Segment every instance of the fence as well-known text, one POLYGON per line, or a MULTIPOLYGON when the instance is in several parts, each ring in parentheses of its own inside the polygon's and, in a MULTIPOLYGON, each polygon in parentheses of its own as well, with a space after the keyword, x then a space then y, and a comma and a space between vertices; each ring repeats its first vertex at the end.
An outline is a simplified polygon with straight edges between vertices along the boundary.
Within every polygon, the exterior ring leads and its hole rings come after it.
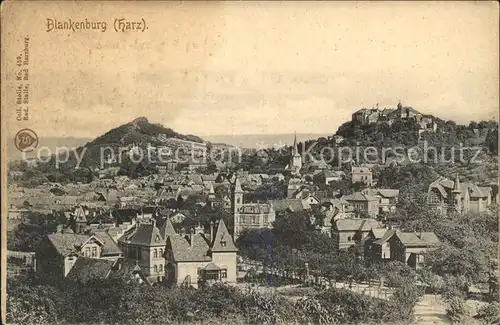
POLYGON ((270 268, 266 268, 262 263, 245 259, 238 265, 238 269, 246 273, 252 269, 257 273, 266 273, 271 276, 278 276, 282 278, 293 280, 299 280, 301 283, 309 285, 318 286, 324 289, 333 288, 333 287, 347 289, 359 293, 382 299, 388 299, 392 294, 392 289, 383 285, 383 282, 378 281, 358 282, 355 281, 347 282, 336 281, 335 279, 331 279, 318 275, 315 271, 307 272, 305 269, 301 272, 281 270, 274 267, 270 268), (310 276, 306 276, 308 272, 310 276))

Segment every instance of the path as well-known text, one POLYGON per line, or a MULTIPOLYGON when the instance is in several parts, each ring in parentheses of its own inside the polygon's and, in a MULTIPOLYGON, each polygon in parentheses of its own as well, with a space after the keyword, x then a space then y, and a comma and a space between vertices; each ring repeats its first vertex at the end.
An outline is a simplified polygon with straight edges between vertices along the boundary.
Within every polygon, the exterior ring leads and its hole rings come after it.
POLYGON ((453 323, 449 319, 446 314, 446 306, 444 302, 437 296, 433 295, 424 295, 424 297, 419 301, 415 307, 415 325, 448 325, 453 323))

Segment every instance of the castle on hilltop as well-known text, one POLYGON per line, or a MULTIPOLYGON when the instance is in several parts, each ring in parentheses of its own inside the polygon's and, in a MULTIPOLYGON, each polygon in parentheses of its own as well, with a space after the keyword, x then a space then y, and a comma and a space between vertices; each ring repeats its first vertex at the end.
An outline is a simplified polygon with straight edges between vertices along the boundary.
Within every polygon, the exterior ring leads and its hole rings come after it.
POLYGON ((437 124, 432 116, 423 114, 411 107, 405 107, 399 102, 396 109, 388 108, 379 109, 378 105, 374 108, 371 109, 363 108, 355 112, 352 116, 352 122, 356 122, 365 125, 383 123, 390 125, 397 121, 408 121, 412 120, 416 122, 420 125, 420 130, 435 132, 437 129, 437 124))

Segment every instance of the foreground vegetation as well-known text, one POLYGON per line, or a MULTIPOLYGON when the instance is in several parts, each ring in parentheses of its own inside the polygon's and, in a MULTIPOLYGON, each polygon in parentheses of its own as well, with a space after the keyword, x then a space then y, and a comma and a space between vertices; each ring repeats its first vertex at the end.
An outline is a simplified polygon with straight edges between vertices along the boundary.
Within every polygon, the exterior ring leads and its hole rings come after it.
POLYGON ((409 302, 405 293, 387 300, 374 298, 342 289, 334 289, 324 290, 294 302, 281 295, 275 294, 260 294, 252 290, 243 290, 227 285, 222 284, 199 290, 184 288, 168 288, 161 285, 149 286, 128 284, 115 280, 97 281, 83 285, 64 281, 54 284, 46 284, 40 278, 23 278, 10 279, 8 286, 7 317, 8 323, 31 324, 66 324, 75 323, 94 324, 103 322, 107 324, 166 324, 215 321, 219 323, 252 324, 301 324, 311 322, 317 324, 339 324, 384 323, 410 320, 414 301, 405 306, 401 302, 409 302))

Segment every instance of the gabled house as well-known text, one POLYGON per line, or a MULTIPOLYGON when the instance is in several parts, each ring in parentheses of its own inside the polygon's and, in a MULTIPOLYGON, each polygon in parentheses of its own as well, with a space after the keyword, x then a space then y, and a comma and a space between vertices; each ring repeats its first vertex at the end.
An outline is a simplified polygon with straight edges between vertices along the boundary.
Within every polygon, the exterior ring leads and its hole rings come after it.
POLYGON ((364 194, 360 192, 355 192, 355 193, 343 197, 344 200, 354 207, 355 215, 359 217, 363 214, 375 218, 379 213, 379 199, 376 197, 364 194))
POLYGON ((128 259, 122 258, 115 260, 108 260, 79 257, 70 271, 67 276, 68 280, 85 284, 93 280, 119 279, 127 283, 145 284, 150 285, 152 284, 143 273, 141 269, 137 263, 128 259))
POLYGON ((319 160, 314 160, 312 161, 307 164, 307 168, 308 170, 313 172, 316 171, 326 170, 330 170, 332 167, 326 163, 323 159, 317 159, 319 160))
POLYGON ((396 231, 388 240, 390 246, 391 260, 402 262, 415 269, 417 269, 424 260, 424 254, 436 248, 440 245, 440 241, 436 235, 432 232, 409 233, 396 231))
POLYGON ((352 184, 359 183, 363 184, 367 186, 372 186, 373 182, 373 176, 371 171, 369 167, 363 166, 353 166, 351 170, 351 177, 352 184))
POLYGON ((170 230, 169 227, 171 224, 168 219, 161 228, 158 228, 154 219, 147 223, 139 223, 133 228, 118 239, 118 244, 126 258, 136 261, 144 274, 152 283, 157 282, 161 282, 164 278, 165 273, 163 256, 165 244, 165 238, 170 230))
POLYGON ((492 192, 490 187, 480 187, 475 184, 469 183, 467 182, 461 183, 457 174, 454 181, 448 179, 444 177, 439 177, 437 180, 430 184, 427 195, 427 203, 429 207, 445 214, 452 211, 460 213, 467 213, 480 214, 486 212, 487 208, 492 203, 492 192))
POLYGON ((78 258, 81 257, 115 260, 122 256, 122 253, 107 232, 97 232, 93 234, 76 234, 70 229, 64 229, 60 225, 56 233, 47 235, 40 243, 37 248, 35 253, 37 273, 48 276, 61 277, 66 277, 78 258))
POLYGON ((372 229, 377 229, 382 228, 379 222, 374 219, 338 219, 333 223, 332 228, 332 239, 334 242, 336 249, 345 249, 355 245, 363 240, 368 234, 372 229))
POLYGON ((272 201, 272 205, 274 210, 277 215, 286 211, 292 212, 296 212, 307 211, 311 210, 311 206, 309 205, 307 201, 300 199, 281 199, 283 200, 278 200, 272 201))
POLYGON ((318 173, 316 173, 313 177, 315 183, 320 184, 328 185, 332 182, 341 181, 343 177, 343 172, 339 172, 328 170, 323 170, 318 173))
POLYGON ((372 229, 368 234, 364 242, 364 255, 365 259, 372 262, 387 261, 391 261, 391 249, 389 240, 396 231, 392 229, 385 229, 382 228, 378 229, 372 229))
POLYGON ((167 235, 165 248, 166 280, 167 284, 190 286, 197 287, 218 282, 236 283, 237 273, 236 262, 237 264, 237 249, 231 236, 222 218, 218 224, 214 235, 213 223, 210 228, 210 234, 205 234, 203 227, 198 227, 189 234, 185 236, 178 234, 171 228, 167 235))
POLYGON ((392 213, 396 211, 396 207, 398 202, 399 193, 399 189, 366 189, 361 192, 368 196, 374 197, 378 199, 378 206, 379 210, 378 213, 392 213))

